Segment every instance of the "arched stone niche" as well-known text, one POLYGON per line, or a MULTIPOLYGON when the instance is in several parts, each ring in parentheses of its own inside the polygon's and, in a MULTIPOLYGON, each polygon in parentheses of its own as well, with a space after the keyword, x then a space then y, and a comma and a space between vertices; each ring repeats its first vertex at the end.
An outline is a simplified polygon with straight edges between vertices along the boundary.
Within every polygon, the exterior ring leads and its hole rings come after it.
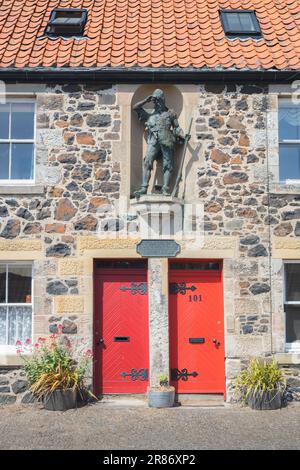
MULTIPOLYGON (((131 138, 130 161, 130 196, 132 197, 135 190, 139 189, 142 181, 142 176, 143 160, 147 150, 146 133, 144 128, 144 124, 139 121, 137 115, 132 109, 135 104, 153 93, 155 89, 159 88, 165 93, 166 105, 169 109, 173 109, 177 114, 180 126, 183 128, 184 134, 186 131, 182 117, 184 102, 182 93, 175 85, 164 85, 160 86, 154 85, 140 85, 133 95, 131 103, 131 138)), ((163 177, 162 164, 162 160, 155 162, 149 186, 148 192, 153 193, 158 192, 157 186, 162 186, 163 177)), ((174 157, 174 170, 171 185, 172 192, 178 172, 183 150, 183 145, 177 144, 176 151, 174 157)), ((150 111, 152 107, 150 102, 144 108, 150 111)))
MULTIPOLYGON (((166 95, 166 104, 169 108, 173 108, 178 115, 179 124, 186 133, 192 116, 194 121, 191 133, 192 136, 188 146, 183 174, 183 181, 185 185, 185 201, 191 201, 195 199, 197 192, 197 168, 200 162, 200 159, 204 161, 204 156, 196 136, 195 129, 199 103, 199 85, 194 85, 178 84, 174 85, 162 84, 145 85, 141 84, 117 84, 117 111, 120 115, 121 121, 121 136, 120 140, 114 141, 112 148, 112 159, 120 163, 121 175, 121 181, 120 196, 125 198, 128 201, 132 192, 140 186, 141 182, 143 159, 147 147, 144 132, 144 126, 138 119, 135 112, 133 112, 132 107, 135 103, 152 93, 157 88, 162 89, 166 95)), ((178 156, 182 150, 182 146, 178 146, 175 157, 176 161, 176 167, 178 167, 178 156)), ((180 184, 179 197, 182 193, 183 184, 180 184)))

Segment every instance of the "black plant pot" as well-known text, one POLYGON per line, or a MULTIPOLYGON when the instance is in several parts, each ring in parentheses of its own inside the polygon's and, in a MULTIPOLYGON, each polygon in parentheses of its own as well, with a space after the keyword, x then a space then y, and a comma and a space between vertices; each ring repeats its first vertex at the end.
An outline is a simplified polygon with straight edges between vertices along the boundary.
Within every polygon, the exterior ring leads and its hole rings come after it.
POLYGON ((76 408, 77 400, 77 391, 72 389, 67 389, 65 390, 57 390, 48 395, 43 399, 44 407, 46 410, 55 411, 67 411, 65 410, 76 408))
POLYGON ((283 395, 282 391, 277 389, 272 391, 260 392, 249 394, 247 401, 248 405, 253 409, 258 410, 273 410, 280 409, 282 406, 283 395))

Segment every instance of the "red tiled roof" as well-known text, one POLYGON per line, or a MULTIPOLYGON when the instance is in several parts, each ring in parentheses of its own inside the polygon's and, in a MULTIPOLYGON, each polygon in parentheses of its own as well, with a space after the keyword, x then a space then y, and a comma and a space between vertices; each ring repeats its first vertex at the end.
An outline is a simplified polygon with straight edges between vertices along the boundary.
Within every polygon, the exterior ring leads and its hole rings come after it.
POLYGON ((75 68, 114 67, 184 67, 219 69, 268 69, 293 70, 300 69, 300 0, 60 0, 0 0, 0 68, 71 67, 75 68), (86 26, 84 39, 51 39, 43 35, 52 10, 57 7, 64 8, 86 8, 88 12, 88 21, 86 26), (219 8, 236 9, 254 9, 261 27, 263 39, 226 39, 219 17, 219 8))

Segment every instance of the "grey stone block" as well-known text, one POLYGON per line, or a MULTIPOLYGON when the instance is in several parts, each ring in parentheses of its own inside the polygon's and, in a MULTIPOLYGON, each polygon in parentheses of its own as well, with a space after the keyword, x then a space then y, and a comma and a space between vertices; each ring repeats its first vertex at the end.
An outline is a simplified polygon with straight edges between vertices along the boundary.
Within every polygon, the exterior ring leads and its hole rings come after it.
POLYGON ((17 394, 22 393, 26 390, 28 386, 28 382, 26 380, 22 380, 20 379, 11 384, 13 393, 17 394))
POLYGON ((1 405, 12 404, 16 402, 16 397, 17 396, 13 395, 0 394, 0 403, 1 405))

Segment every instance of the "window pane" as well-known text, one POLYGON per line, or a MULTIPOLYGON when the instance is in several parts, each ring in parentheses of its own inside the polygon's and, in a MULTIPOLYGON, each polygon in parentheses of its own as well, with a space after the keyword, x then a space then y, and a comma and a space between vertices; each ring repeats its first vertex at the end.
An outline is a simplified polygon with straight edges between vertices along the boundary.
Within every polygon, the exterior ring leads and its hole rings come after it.
POLYGON ((69 12, 63 11, 56 11, 55 14, 55 23, 57 20, 72 19, 77 19, 75 18, 82 20, 83 16, 83 12, 81 11, 67 11, 69 12))
POLYGON ((12 144, 11 179, 24 180, 28 179, 29 180, 33 179, 33 166, 34 144, 12 144))
POLYGON ((10 148, 9 144, 0 144, 0 179, 9 179, 9 148, 10 148))
POLYGON ((236 13, 227 13, 226 16, 228 23, 230 32, 231 31, 240 31, 241 29, 241 25, 239 17, 240 16, 236 13))
POLYGON ((279 141, 288 140, 300 140, 300 106, 294 104, 290 101, 286 101, 279 104, 279 141))
POLYGON ((242 31, 248 32, 246 31, 251 31, 255 32, 256 31, 256 27, 255 29, 252 18, 252 14, 248 13, 241 13, 240 16, 240 20, 242 27, 242 31))
POLYGON ((6 265, 0 265, 0 303, 5 303, 6 301, 6 265))
POLYGON ((6 344, 6 340, 7 322, 7 308, 5 307, 0 307, 0 345, 4 345, 6 344))
POLYGON ((29 265, 8 265, 8 303, 31 303, 31 285, 32 267, 29 265))
POLYGON ((296 264, 287 264, 285 265, 286 293, 286 301, 300 301, 300 263, 298 264, 294 263, 296 264))
POLYGON ((34 108, 35 108, 33 103, 13 103, 12 106, 11 129, 11 139, 34 139, 34 108))
POLYGON ((9 116, 10 108, 9 104, 1 104, 0 107, 0 139, 8 139, 9 137, 9 116))
POLYGON ((287 343, 291 343, 296 341, 300 341, 300 307, 298 306, 286 306, 286 341, 287 343))
POLYGON ((19 339, 24 344, 27 338, 31 340, 32 334, 32 308, 25 306, 16 306, 8 308, 8 344, 14 346, 19 339))
POLYGON ((66 17, 61 16, 61 17, 55 19, 52 23, 56 25, 81 25, 82 21, 81 14, 79 18, 71 17, 66 17))
POLYGON ((290 144, 280 144, 279 153, 279 161, 280 159, 279 166, 280 166, 279 171, 280 181, 284 181, 288 179, 300 179, 300 145, 294 144, 296 145, 290 144))

